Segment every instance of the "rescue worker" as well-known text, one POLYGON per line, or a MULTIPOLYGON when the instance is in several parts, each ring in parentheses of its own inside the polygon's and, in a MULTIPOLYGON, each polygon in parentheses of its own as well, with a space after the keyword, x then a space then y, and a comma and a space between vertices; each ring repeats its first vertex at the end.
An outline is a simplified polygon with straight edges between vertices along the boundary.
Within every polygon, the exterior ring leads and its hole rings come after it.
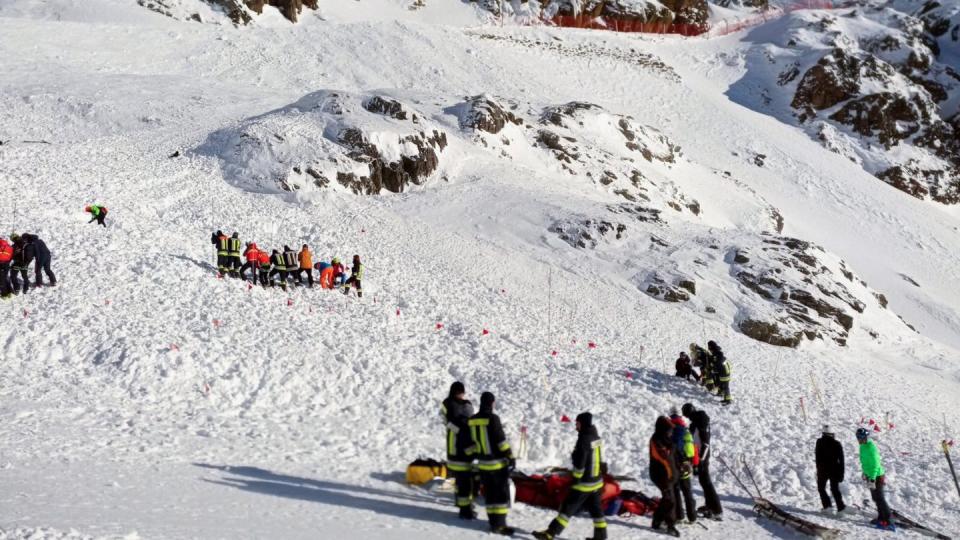
POLYGON ((91 205, 86 207, 85 206, 85 211, 91 214, 92 218, 88 223, 92 223, 95 221, 100 225, 106 228, 105 218, 109 210, 105 207, 97 205, 91 205))
POLYGON ((269 282, 271 287, 275 286, 274 276, 279 276, 280 280, 280 285, 283 290, 286 290, 286 284, 287 272, 283 254, 278 251, 279 250, 274 249, 271 255, 270 262, 272 266, 272 269, 269 273, 269 282))
POLYGON ((241 276, 240 268, 242 267, 241 256, 241 242, 238 233, 234 232, 229 240, 228 247, 228 255, 229 261, 228 265, 230 270, 230 276, 236 278, 240 278, 241 276))
POLYGON ((43 273, 45 273, 49 281, 49 286, 55 286, 57 281, 56 277, 51 268, 52 256, 45 242, 36 235, 24 233, 22 237, 26 243, 32 245, 35 257, 34 261, 35 277, 35 287, 43 287, 43 273))
POLYGON ((675 509, 674 516, 676 521, 680 522, 684 516, 684 509, 687 520, 691 523, 696 522, 697 508, 691 486, 691 479, 693 471, 695 456, 695 449, 692 436, 679 412, 674 408, 671 412, 670 419, 673 425, 672 439, 675 446, 675 458, 679 475, 674 491, 675 509))
POLYGON ((665 532, 676 537, 680 536, 675 526, 675 487, 678 480, 677 462, 675 456, 676 448, 672 439, 673 424, 667 416, 661 416, 656 419, 655 432, 649 443, 649 472, 651 480, 661 492, 661 498, 656 510, 653 515, 651 526, 654 530, 661 530, 662 526, 666 524, 665 532))
POLYGON ((362 282, 364 271, 364 265, 361 263, 359 255, 354 255, 353 260, 353 264, 350 278, 344 283, 344 294, 349 294, 352 285, 355 285, 357 289, 357 297, 361 299, 363 295, 362 290, 362 282))
POLYGON ((828 425, 823 425, 822 436, 816 441, 815 452, 815 459, 817 475, 817 485, 824 512, 832 510, 832 502, 826 490, 826 486, 829 481, 831 492, 836 503, 836 510, 839 515, 847 509, 838 485, 844 481, 845 469, 843 447, 841 443, 835 439, 834 434, 828 425))
POLYGON ((260 249, 258 255, 259 280, 262 287, 266 288, 268 283, 268 279, 271 269, 271 257, 266 249, 260 249))
POLYGON ((16 233, 10 236, 13 241, 13 257, 11 266, 12 270, 10 276, 12 288, 14 294, 27 293, 29 289, 28 269, 35 256, 35 251, 34 246, 28 244, 23 237, 16 233), (22 288, 18 278, 18 273, 23 281, 22 288))
POLYGON ((251 269, 251 280, 253 283, 257 283, 257 276, 260 262, 260 252, 256 244, 257 243, 247 243, 243 255, 246 261, 240 268, 240 277, 242 280, 246 280, 245 273, 247 269, 251 269))
POLYGON ((222 277, 228 274, 229 268, 229 257, 230 239, 226 235, 219 231, 216 241, 217 253, 217 266, 219 274, 222 277))
POLYGON ((686 352, 681 352, 675 363, 675 376, 688 380, 692 380, 698 382, 700 379, 700 375, 693 369, 691 360, 686 352))
POLYGON ((303 244, 301 251, 298 255, 299 263, 299 268, 297 272, 296 280, 298 284, 302 284, 303 280, 303 273, 306 272, 308 280, 308 287, 312 288, 314 283, 313 274, 313 265, 312 254, 307 244, 303 244))
MULTIPOLYGON (((282 253, 285 269, 286 271, 284 275, 293 278, 296 274, 299 267, 297 252, 288 246, 284 244, 282 253)), ((281 279, 286 283, 286 276, 281 279)))
POLYGON ((468 423, 473 444, 467 453, 478 459, 477 464, 480 475, 480 481, 483 488, 487 515, 491 531, 496 534, 512 536, 515 530, 507 525, 507 517, 510 505, 510 473, 516 465, 510 445, 506 439, 499 416, 494 413, 495 396, 490 392, 484 392, 481 396, 479 412, 472 416, 468 423))
POLYGON ((733 402, 730 392, 731 367, 722 350, 714 341, 709 341, 708 343, 713 371, 713 377, 717 390, 718 395, 722 396, 722 405, 729 405, 733 402))
POLYGON ((710 355, 701 347, 695 343, 691 343, 689 347, 690 351, 690 356, 695 367, 700 368, 701 378, 701 382, 707 391, 713 393, 715 385, 714 376, 710 355))
POLYGON ((467 451, 474 445, 468 423, 474 412, 472 403, 465 398, 465 388, 463 382, 457 381, 450 386, 448 397, 442 402, 440 412, 447 426, 446 437, 447 468, 453 476, 456 488, 455 495, 455 504, 459 510, 459 518, 467 520, 475 519, 477 515, 473 507, 474 478, 473 465, 473 457, 468 456, 467 451))
POLYGON ((556 518, 550 523, 547 530, 532 532, 533 536, 539 540, 552 540, 561 534, 568 525, 570 519, 582 509, 586 509, 592 517, 594 526, 593 540, 605 540, 607 536, 607 524, 601 507, 601 493, 604 484, 601 471, 602 455, 602 442, 593 421, 592 413, 584 412, 576 417, 576 426, 578 437, 572 457, 574 483, 556 518))
POLYGON ((696 466, 696 474, 704 494, 705 506, 698 508, 698 512, 711 519, 721 520, 723 511, 719 497, 711 480, 709 467, 711 455, 711 434, 710 417, 705 411, 698 410, 690 403, 685 403, 681 409, 682 414, 690 421, 689 430, 694 439, 694 444, 698 459, 696 466))
POLYGON ((10 298, 12 295, 12 285, 9 279, 10 269, 14 253, 14 247, 5 239, 0 237, 0 298, 10 298))
POLYGON ((875 443, 870 438, 870 433, 866 428, 857 428, 856 435, 859 446, 859 458, 862 469, 862 476, 867 484, 879 515, 869 522, 878 528, 893 531, 895 527, 891 521, 891 512, 884 495, 885 473, 880 455, 875 443))

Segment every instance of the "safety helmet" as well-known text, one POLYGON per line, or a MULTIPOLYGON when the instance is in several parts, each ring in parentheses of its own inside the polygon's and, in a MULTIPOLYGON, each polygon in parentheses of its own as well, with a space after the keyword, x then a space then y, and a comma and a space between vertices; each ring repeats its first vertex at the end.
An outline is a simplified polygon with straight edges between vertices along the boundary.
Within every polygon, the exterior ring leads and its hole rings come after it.
POLYGON ((856 430, 856 436, 857 440, 862 442, 868 440, 870 433, 866 428, 861 427, 856 430))

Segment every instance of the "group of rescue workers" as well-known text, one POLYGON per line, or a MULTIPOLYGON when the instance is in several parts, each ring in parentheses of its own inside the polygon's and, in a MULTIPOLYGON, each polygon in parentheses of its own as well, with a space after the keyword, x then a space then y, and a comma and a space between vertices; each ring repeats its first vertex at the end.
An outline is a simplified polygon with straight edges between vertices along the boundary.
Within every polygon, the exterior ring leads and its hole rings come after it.
POLYGON ((715 341, 708 341, 707 350, 692 342, 689 347, 690 354, 681 352, 675 364, 676 376, 699 383, 710 393, 721 396, 723 405, 728 405, 732 403, 730 388, 732 369, 720 346, 715 341))
POLYGON ((256 243, 248 242, 241 251, 241 241, 236 231, 230 237, 219 230, 211 235, 211 242, 217 249, 217 264, 219 275, 247 280, 247 270, 250 270, 249 280, 254 284, 258 283, 264 287, 280 287, 286 291, 288 279, 296 286, 304 285, 304 277, 306 277, 306 286, 312 288, 314 284, 314 269, 318 272, 318 284, 323 289, 341 288, 344 294, 349 294, 352 287, 356 287, 358 297, 362 297, 362 284, 364 268, 359 255, 354 255, 348 276, 346 267, 338 257, 333 257, 329 263, 324 261, 314 264, 314 256, 308 245, 304 243, 299 252, 284 244, 283 250, 260 248, 256 243))
POLYGON ((36 235, 27 233, 21 234, 13 233, 9 241, 0 237, 0 298, 7 299, 16 294, 27 293, 30 287, 28 272, 30 264, 34 264, 35 276, 34 287, 44 287, 43 276, 45 273, 51 286, 55 286, 57 282, 56 277, 51 268, 52 257, 50 251, 45 242, 36 235))
MULTIPOLYGON (((475 412, 473 405, 467 398, 464 383, 457 381, 452 384, 440 410, 446 429, 447 468, 455 483, 455 504, 463 520, 477 519, 474 501, 482 489, 491 532, 511 537, 515 530, 506 524, 510 505, 510 483, 516 460, 499 417, 494 411, 495 397, 490 391, 481 394, 479 411, 475 412)), ((695 523, 698 517, 722 521, 723 508, 711 478, 711 421, 708 414, 688 402, 658 418, 649 445, 649 476, 660 492, 660 499, 653 503, 652 529, 678 537, 677 522, 695 523), (691 484, 693 475, 697 477, 703 493, 704 505, 697 506, 691 484)), ((577 438, 571 458, 571 483, 557 515, 544 530, 531 533, 539 540, 552 540, 561 534, 573 516, 585 510, 593 521, 593 540, 605 540, 607 536, 606 510, 611 507, 600 499, 606 482, 612 480, 603 461, 603 446, 591 412, 583 412, 576 417, 577 438)), ((846 510, 838 486, 843 480, 845 467, 842 446, 825 425, 815 448, 818 488, 825 511, 831 511, 831 503, 825 487, 829 483, 839 514, 846 510)), ((861 427, 856 432, 863 478, 867 483, 879 514, 871 523, 879 528, 892 530, 891 513, 884 496, 885 478, 880 456, 868 430, 861 427)), ((729 403, 729 366, 719 346, 711 340, 708 345, 709 353, 692 343, 691 350, 705 372, 693 378, 713 377, 714 387, 719 387, 725 403, 729 403), (711 375, 711 366, 717 362, 728 367, 719 372, 721 376, 711 375)))

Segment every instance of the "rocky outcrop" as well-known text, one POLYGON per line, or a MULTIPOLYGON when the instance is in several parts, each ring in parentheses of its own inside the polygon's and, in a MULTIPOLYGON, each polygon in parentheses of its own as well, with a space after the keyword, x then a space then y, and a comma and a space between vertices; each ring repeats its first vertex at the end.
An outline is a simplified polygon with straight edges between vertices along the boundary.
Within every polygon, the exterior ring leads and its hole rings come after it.
POLYGON ((603 219, 568 219, 557 222, 550 228, 559 238, 573 247, 584 249, 596 249, 601 242, 610 243, 625 239, 627 226, 618 222, 614 222, 603 219))
MULTIPOLYGON (((226 16, 233 23, 239 26, 251 23, 256 15, 261 15, 267 6, 271 6, 279 10, 282 15, 291 22, 296 23, 305 8, 316 10, 318 6, 318 0, 191 0, 195 3, 202 2, 226 16)), ((170 17, 205 22, 199 13, 196 4, 190 10, 187 0, 137 0, 139 5, 170 17)))
POLYGON ((492 134, 498 134, 509 123, 522 126, 523 121, 511 112, 503 107, 498 101, 487 95, 479 95, 467 99, 460 109, 459 116, 459 125, 461 129, 470 130, 477 130, 492 134))
POLYGON ((645 280, 641 288, 644 292, 653 297, 666 302, 676 303, 689 301, 692 296, 696 295, 696 283, 692 278, 685 276, 676 276, 668 278, 654 272, 645 280))
POLYGON ((810 126, 810 131, 831 150, 845 155, 882 180, 912 196, 948 204, 960 204, 960 131, 955 121, 956 103, 960 96, 960 74, 951 66, 937 61, 943 44, 933 31, 942 32, 943 25, 934 21, 933 13, 945 14, 929 2, 921 12, 922 21, 884 5, 864 10, 850 10, 849 18, 869 18, 875 29, 866 34, 839 15, 820 15, 789 35, 787 47, 796 47, 814 32, 831 48, 804 72, 794 59, 779 74, 776 85, 795 88, 791 104, 799 121, 810 126))
MULTIPOLYGON (((640 23, 685 24, 704 25, 710 17, 707 0, 662 0, 658 3, 644 0, 542 0, 538 2, 503 2, 502 6, 508 15, 515 14, 519 15, 516 3, 521 6, 522 13, 543 19, 549 19, 556 15, 565 16, 580 16, 588 18, 605 18, 614 19, 621 23, 640 23)), ((500 14, 501 2, 494 0, 471 0, 496 15, 500 14)), ((759 2, 766 0, 748 0, 759 2)))
POLYGON ((854 323, 854 316, 863 312, 867 305, 849 289, 855 278, 843 261, 832 264, 822 261, 826 254, 821 248, 797 239, 764 235, 759 245, 734 248, 728 256, 731 267, 731 275, 738 281, 745 291, 766 302, 774 309, 761 319, 756 312, 742 314, 737 325, 744 333, 759 340, 776 345, 797 346, 801 339, 830 339, 841 345, 845 344, 854 323))
POLYGON ((448 134, 422 114, 396 99, 382 95, 361 95, 342 92, 321 91, 307 96, 288 107, 249 119, 239 126, 214 133, 197 152, 220 157, 227 180, 245 188, 261 191, 306 192, 340 187, 357 194, 377 194, 383 191, 401 193, 413 185, 422 185, 432 177, 440 166, 442 153, 448 144, 448 134))

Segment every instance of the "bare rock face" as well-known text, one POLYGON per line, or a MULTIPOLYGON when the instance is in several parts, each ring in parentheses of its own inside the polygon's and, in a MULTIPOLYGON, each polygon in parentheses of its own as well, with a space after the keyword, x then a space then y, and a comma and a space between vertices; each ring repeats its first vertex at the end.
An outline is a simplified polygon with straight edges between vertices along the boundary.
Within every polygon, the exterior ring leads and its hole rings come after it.
MULTIPOLYGON (((250 24, 254 19, 254 14, 261 15, 265 7, 270 6, 277 8, 290 22, 297 22, 305 7, 314 10, 318 9, 318 0, 196 0, 199 2, 203 2, 220 11, 236 25, 240 26, 250 24)), ((203 22, 200 15, 196 13, 186 16, 173 9, 176 0, 137 0, 138 4, 152 10, 171 17, 193 20, 203 22)))
POLYGON ((318 0, 243 0, 247 7, 258 14, 262 14, 264 6, 269 5, 275 7, 280 10, 284 17, 294 23, 298 21, 298 18, 304 7, 311 9, 317 9, 318 5, 318 0))
POLYGON ((696 294, 696 283, 692 278, 684 276, 668 278, 654 272, 647 279, 641 288, 645 292, 650 296, 666 302, 676 303, 689 301, 692 296, 696 294))
MULTIPOLYGON (((860 60, 848 54, 842 49, 834 49, 831 53, 827 54, 814 66, 805 73, 798 86, 791 105, 795 108, 803 111, 827 109, 855 96, 859 89, 859 78, 860 60)), ((807 113, 815 116, 814 112, 807 113)))
MULTIPOLYGON (((708 21, 708 5, 706 0, 664 0, 660 2, 649 2, 642 0, 543 0, 536 4, 540 13, 533 13, 543 17, 550 17, 554 15, 569 16, 583 16, 591 18, 604 17, 627 23, 661 23, 666 24, 677 23, 703 25, 708 21)), ((469 0, 499 16, 501 3, 495 0, 469 0)), ((503 8, 508 14, 514 11, 514 2, 503 1, 503 8)), ((522 4, 528 9, 535 3, 523 1, 522 4)), ((764 2, 767 0, 749 0, 748 1, 764 2)))

